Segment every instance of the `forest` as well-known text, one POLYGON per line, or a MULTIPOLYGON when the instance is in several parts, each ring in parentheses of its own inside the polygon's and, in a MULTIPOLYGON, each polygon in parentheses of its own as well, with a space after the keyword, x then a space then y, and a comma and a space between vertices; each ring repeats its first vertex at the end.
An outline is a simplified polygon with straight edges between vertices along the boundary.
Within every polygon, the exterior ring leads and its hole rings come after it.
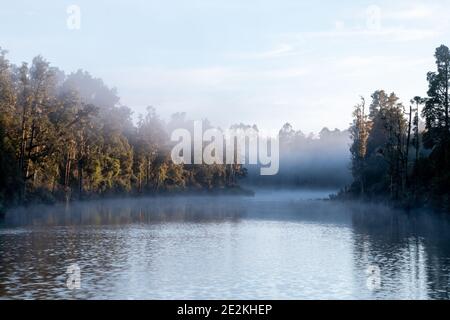
POLYGON ((81 200, 118 194, 133 195, 189 190, 239 190, 238 180, 247 173, 241 165, 175 165, 171 160, 169 135, 172 129, 191 126, 184 113, 174 114, 168 122, 161 121, 153 107, 148 107, 146 114, 133 121, 131 109, 121 104, 116 89, 107 87, 102 81, 81 70, 67 75, 63 71, 51 66, 41 55, 34 58, 31 64, 13 65, 7 60, 6 51, 0 49, 0 211, 11 206, 33 203, 53 203, 59 201, 81 200))
POLYGON ((436 69, 427 74, 428 88, 427 97, 416 96, 406 105, 400 102, 399 97, 394 93, 378 90, 372 94, 370 104, 363 97, 353 112, 353 123, 350 129, 352 140, 351 148, 353 183, 340 193, 339 197, 386 201, 407 208, 427 207, 450 212, 450 138, 449 105, 450 63, 450 49, 443 44, 435 51, 436 69))
MULTIPOLYGON (((429 86, 427 97, 416 96, 405 106, 397 95, 384 90, 375 91, 368 102, 363 97, 353 110, 353 122, 348 130, 331 130, 324 128, 317 137, 296 130, 287 122, 280 131, 280 173, 272 177, 262 177, 257 174, 257 167, 238 165, 176 165, 170 159, 170 132, 177 128, 192 128, 193 121, 188 120, 185 113, 176 113, 167 121, 163 121, 152 106, 147 108, 147 113, 134 120, 131 109, 121 104, 116 88, 109 88, 103 81, 82 70, 68 74, 53 66, 41 56, 36 56, 30 64, 14 65, 8 61, 6 51, 0 49, 0 212, 8 207, 33 203, 51 203, 95 198, 116 195, 149 195, 170 192, 208 192, 221 191, 244 192, 238 180, 246 177, 245 183, 254 186, 299 187, 339 187, 347 185, 336 198, 343 199, 383 200, 409 209, 424 206, 450 211, 450 141, 449 106, 450 50, 444 44, 435 50, 436 70, 427 74, 429 86)), ((205 129, 212 126, 207 120, 203 120, 205 129)))

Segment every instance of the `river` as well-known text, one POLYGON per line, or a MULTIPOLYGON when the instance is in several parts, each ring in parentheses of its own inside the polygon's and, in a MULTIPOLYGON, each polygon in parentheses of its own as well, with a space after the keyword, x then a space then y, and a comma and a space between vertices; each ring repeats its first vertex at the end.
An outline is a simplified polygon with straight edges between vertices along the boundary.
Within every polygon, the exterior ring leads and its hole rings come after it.
POLYGON ((70 206, 38 206, 10 211, 0 225, 0 299, 42 299, 448 299, 450 294, 450 220, 446 217, 424 212, 418 213, 407 213, 391 210, 380 205, 367 205, 318 200, 326 197, 331 191, 292 190, 288 191, 260 191, 253 197, 169 197, 138 199, 120 199, 75 203, 70 206), (70 266, 79 268, 80 289, 71 289, 66 286, 70 266))

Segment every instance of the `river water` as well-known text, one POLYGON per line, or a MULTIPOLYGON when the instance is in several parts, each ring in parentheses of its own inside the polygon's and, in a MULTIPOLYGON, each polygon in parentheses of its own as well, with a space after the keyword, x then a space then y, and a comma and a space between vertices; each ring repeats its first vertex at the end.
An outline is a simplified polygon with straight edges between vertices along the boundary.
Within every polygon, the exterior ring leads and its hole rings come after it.
POLYGON ((9 212, 0 226, 0 298, 43 299, 336 299, 450 299, 450 219, 430 213, 407 213, 390 210, 382 206, 317 200, 327 196, 331 191, 297 191, 260 191, 253 197, 167 197, 143 199, 118 199, 74 204, 70 206, 38 206, 9 212), (67 288, 68 277, 79 275, 66 273, 71 265, 79 269, 80 289, 67 288))

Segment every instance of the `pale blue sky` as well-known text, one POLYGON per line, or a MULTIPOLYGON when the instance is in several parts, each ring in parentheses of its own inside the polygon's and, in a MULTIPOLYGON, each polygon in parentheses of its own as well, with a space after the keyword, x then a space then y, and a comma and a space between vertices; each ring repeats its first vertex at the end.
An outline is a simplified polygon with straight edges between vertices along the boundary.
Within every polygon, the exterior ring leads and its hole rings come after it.
POLYGON ((208 118, 215 124, 225 127, 234 122, 254 123, 264 130, 278 130, 287 120, 303 132, 318 131, 324 126, 346 128, 351 120, 352 106, 359 101, 359 95, 369 96, 372 91, 381 88, 398 93, 405 103, 415 95, 424 95, 426 91, 426 72, 434 68, 433 50, 442 43, 450 45, 450 1, 368 1, 236 0, 82 1, 43 0, 39 1, 16 0, 3 3, 0 13, 0 46, 8 50, 10 59, 14 62, 30 61, 36 54, 41 54, 53 64, 68 72, 82 68, 103 79, 108 85, 117 87, 123 103, 139 113, 152 104, 164 118, 177 111, 184 111, 193 119, 208 118), (66 25, 68 5, 79 5, 81 12, 81 30, 69 30, 66 25), (380 24, 374 23, 373 8, 378 7, 381 13, 380 24))

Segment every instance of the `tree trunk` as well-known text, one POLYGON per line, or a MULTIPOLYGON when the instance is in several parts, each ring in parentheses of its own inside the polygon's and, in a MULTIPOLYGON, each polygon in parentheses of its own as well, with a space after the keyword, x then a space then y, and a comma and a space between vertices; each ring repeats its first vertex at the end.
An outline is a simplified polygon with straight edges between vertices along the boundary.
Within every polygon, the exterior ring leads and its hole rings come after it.
POLYGON ((78 185, 79 191, 79 199, 81 200, 83 197, 83 181, 84 175, 83 177, 84 163, 84 154, 85 156, 84 149, 85 140, 82 132, 80 139, 79 153, 78 160, 78 177, 79 187, 78 185))
POLYGON ((26 194, 26 179, 25 162, 26 142, 27 138, 26 125, 26 111, 27 109, 25 105, 23 108, 22 120, 21 129, 20 154, 19 155, 19 167, 23 185, 21 189, 20 195, 20 199, 22 203, 23 202, 25 198, 26 194))
POLYGON ((31 129, 30 138, 28 149, 28 153, 27 158, 25 162, 25 166, 24 193, 26 193, 27 181, 28 180, 29 180, 31 176, 30 175, 31 155, 33 147, 34 137, 36 128, 35 127, 35 121, 33 120, 31 129))
POLYGON ((65 199, 66 203, 68 203, 70 199, 70 180, 71 160, 71 154, 70 149, 68 149, 66 157, 65 169, 64 178, 64 187, 65 199))
POLYGON ((405 162, 405 166, 404 171, 405 169, 405 176, 406 186, 408 189, 409 184, 408 173, 409 151, 410 147, 411 129, 412 123, 412 105, 410 105, 409 120, 407 137, 406 152, 405 162))
POLYGON ((83 158, 80 158, 78 162, 78 169, 79 187, 79 199, 81 200, 83 196, 83 158))
POLYGON ((449 132, 449 79, 449 65, 447 62, 446 69, 446 81, 445 88, 446 92, 445 99, 445 119, 446 133, 446 137, 448 136, 449 132))
POLYGON ((142 171, 143 170, 139 169, 139 175, 138 188, 138 192, 141 193, 142 193, 142 171))
POLYGON ((149 188, 150 184, 150 158, 148 155, 146 158, 146 187, 149 188))

